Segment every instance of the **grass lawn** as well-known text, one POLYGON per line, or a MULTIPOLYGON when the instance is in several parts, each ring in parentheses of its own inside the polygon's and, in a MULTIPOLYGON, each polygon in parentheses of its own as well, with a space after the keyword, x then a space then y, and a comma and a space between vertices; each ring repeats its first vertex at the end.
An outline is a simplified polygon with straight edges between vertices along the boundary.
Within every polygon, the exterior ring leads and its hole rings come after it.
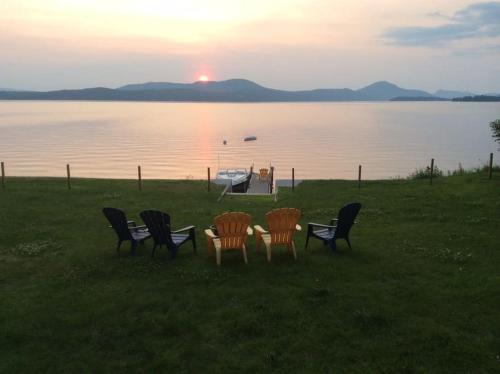
POLYGON ((5 190, 0 190, 0 371, 5 373, 49 371, 56 372, 164 371, 173 372, 315 372, 500 372, 500 176, 488 181, 485 173, 438 178, 432 187, 424 180, 365 181, 359 192, 355 181, 306 181, 295 190, 281 189, 278 203, 269 199, 228 197, 217 204, 218 189, 207 193, 205 183, 192 181, 144 181, 144 190, 139 192, 135 181, 74 179, 72 191, 67 191, 64 179, 36 178, 8 178, 5 190), (353 251, 341 240, 337 256, 316 240, 310 242, 309 251, 304 250, 305 232, 297 234, 298 261, 282 249, 274 250, 272 263, 267 263, 264 251, 255 253, 254 238, 249 238, 249 264, 245 266, 240 253, 223 253, 221 269, 207 255, 203 231, 218 213, 230 210, 250 212, 254 224, 265 224, 264 213, 275 207, 297 207, 303 211, 302 226, 306 229, 308 221, 327 223, 345 203, 358 201, 364 204, 351 235, 353 251), (150 259, 151 241, 139 249, 136 257, 131 256, 126 242, 118 256, 115 251, 116 238, 101 212, 103 206, 119 207, 138 222, 141 209, 156 208, 171 213, 175 229, 191 224, 197 225, 198 253, 194 255, 189 243, 180 250, 177 260, 170 261, 164 249, 150 259))

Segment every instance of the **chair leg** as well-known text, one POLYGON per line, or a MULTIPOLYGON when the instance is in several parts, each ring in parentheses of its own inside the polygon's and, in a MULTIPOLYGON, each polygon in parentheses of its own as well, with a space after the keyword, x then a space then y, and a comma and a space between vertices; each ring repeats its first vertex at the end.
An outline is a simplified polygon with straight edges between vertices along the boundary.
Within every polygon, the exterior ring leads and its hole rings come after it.
POLYGON ((151 257, 152 259, 154 256, 157 245, 156 243, 155 243, 152 250, 151 257))
POLYGON ((119 253, 122 242, 123 241, 118 241, 117 248, 116 249, 117 253, 119 253))
POLYGON ((172 248, 171 252, 171 256, 170 256, 172 260, 176 258, 177 254, 177 249, 179 248, 175 247, 173 248, 172 248))
POLYGON ((272 250, 272 241, 270 234, 266 233, 261 235, 261 239, 264 243, 266 248, 268 262, 271 262, 272 250))
POLYGON ((215 248, 216 254, 216 260, 217 266, 220 266, 221 264, 221 243, 220 239, 216 238, 217 239, 213 239, 213 243, 215 248))
POLYGON ((333 252, 336 253, 337 253, 336 241, 337 240, 333 239, 328 242, 328 245, 333 252))
POLYGON ((138 244, 135 240, 131 241, 131 251, 132 255, 136 256, 136 249, 138 245, 138 244))
POLYGON ((306 251, 308 247, 308 244, 310 236, 310 230, 308 229, 306 240, 305 247, 306 251))
POLYGON ((220 266, 221 264, 221 250, 220 248, 216 248, 216 260, 217 266, 220 266))
POLYGON ((291 246, 293 254, 295 260, 297 260, 297 256, 296 249, 294 241, 292 241, 291 244, 291 246))
POLYGON ((193 252, 196 253, 197 251, 196 243, 195 232, 193 228, 191 231, 190 229, 190 235, 192 242, 193 248, 193 252))
POLYGON ((247 254, 246 252, 246 248, 244 244, 242 246, 242 250, 245 264, 248 264, 247 254))
POLYGON ((350 237, 346 237, 345 239, 350 249, 352 250, 351 244, 349 238, 350 237))

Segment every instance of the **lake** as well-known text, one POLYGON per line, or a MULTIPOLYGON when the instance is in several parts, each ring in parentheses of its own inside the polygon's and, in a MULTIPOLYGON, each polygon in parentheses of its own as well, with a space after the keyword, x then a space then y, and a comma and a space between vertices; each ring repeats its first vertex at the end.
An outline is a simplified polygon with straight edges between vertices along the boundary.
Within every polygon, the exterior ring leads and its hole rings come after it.
POLYGON ((490 121, 500 118, 500 103, 410 102, 248 103, 185 103, 18 101, 0 101, 0 160, 5 162, 7 175, 26 176, 65 176, 65 164, 70 163, 74 177, 136 178, 137 165, 141 165, 144 178, 180 179, 189 178, 205 178, 207 165, 211 167, 213 175, 218 168, 247 167, 254 163, 256 169, 274 164, 278 178, 290 178, 294 166, 297 179, 330 178, 356 179, 359 164, 363 164, 363 178, 372 179, 378 178, 405 177, 417 168, 426 166, 435 157, 438 168, 445 170, 456 169, 460 163, 467 168, 486 164, 490 152, 494 152, 496 161, 500 159, 488 125, 490 121), (244 142, 242 138, 254 134, 258 139, 253 142, 244 142))

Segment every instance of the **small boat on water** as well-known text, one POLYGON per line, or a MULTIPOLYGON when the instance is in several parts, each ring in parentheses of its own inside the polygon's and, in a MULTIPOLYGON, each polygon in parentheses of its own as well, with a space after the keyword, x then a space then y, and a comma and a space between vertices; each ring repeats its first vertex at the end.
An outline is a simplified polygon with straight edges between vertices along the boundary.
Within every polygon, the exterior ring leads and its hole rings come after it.
POLYGON ((230 182, 232 188, 231 188, 233 192, 246 192, 251 175, 245 168, 238 169, 219 169, 217 173, 217 179, 226 181, 230 182))
POLYGON ((250 141, 254 141, 258 139, 257 138, 256 136, 248 136, 244 138, 245 143, 246 142, 250 141))

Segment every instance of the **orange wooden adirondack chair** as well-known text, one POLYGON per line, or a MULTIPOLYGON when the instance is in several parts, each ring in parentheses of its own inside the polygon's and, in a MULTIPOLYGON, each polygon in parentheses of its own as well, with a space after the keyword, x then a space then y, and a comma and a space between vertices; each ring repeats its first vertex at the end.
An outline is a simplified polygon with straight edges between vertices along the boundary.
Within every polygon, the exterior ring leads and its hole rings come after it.
POLYGON ((215 249, 217 266, 220 266, 221 262, 221 252, 226 250, 233 249, 242 250, 244 261, 248 263, 245 244, 248 236, 253 234, 253 230, 250 226, 251 220, 251 216, 248 214, 240 212, 227 212, 214 218, 215 230, 209 229, 205 230, 208 242, 208 251, 210 255, 213 255, 215 249))
POLYGON ((290 251, 292 251, 294 258, 297 259, 295 244, 293 239, 296 231, 301 231, 301 226, 297 224, 301 216, 301 211, 294 208, 279 208, 271 211, 266 214, 266 218, 269 228, 268 232, 258 225, 254 226, 256 234, 256 249, 259 250, 262 242, 265 244, 267 251, 267 257, 268 261, 271 261, 271 248, 275 245, 286 245, 290 251))
POLYGON ((259 171, 259 180, 263 181, 261 180, 267 181, 269 177, 269 170, 266 168, 261 168, 259 171))

